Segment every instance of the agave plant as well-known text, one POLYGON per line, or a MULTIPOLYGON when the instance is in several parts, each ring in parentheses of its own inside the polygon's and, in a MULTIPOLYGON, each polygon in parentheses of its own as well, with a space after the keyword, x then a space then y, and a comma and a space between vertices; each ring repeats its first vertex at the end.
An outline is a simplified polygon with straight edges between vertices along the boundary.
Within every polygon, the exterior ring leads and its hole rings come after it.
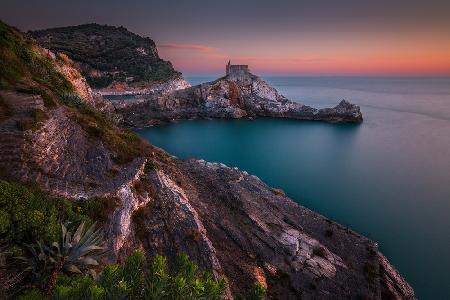
POLYGON ((74 234, 67 230, 66 226, 62 225, 62 239, 60 244, 56 243, 57 242, 52 243, 53 254, 61 263, 61 268, 67 272, 76 273, 82 273, 82 270, 92 270, 92 266, 98 266, 98 260, 107 254, 106 248, 104 246, 103 234, 101 229, 95 229, 95 223, 85 231, 85 224, 83 221, 79 226, 74 234))
POLYGON ((37 281, 44 281, 45 276, 49 276, 46 291, 50 292, 53 288, 56 282, 57 275, 62 272, 73 273, 79 273, 88 272, 95 275, 94 269, 99 265, 98 260, 105 256, 107 252, 104 246, 103 234, 101 229, 95 229, 95 223, 85 231, 85 224, 83 221, 73 234, 67 228, 64 224, 61 224, 61 242, 53 242, 50 247, 38 241, 36 245, 28 247, 32 255, 30 259, 26 259, 29 264, 28 270, 31 271, 37 281))

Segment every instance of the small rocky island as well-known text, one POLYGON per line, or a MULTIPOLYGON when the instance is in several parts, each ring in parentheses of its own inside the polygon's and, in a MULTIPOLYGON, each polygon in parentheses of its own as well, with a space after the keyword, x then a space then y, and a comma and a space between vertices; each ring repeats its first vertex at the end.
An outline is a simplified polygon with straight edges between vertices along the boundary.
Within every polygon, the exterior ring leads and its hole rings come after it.
MULTIPOLYGON (((109 259, 120 262, 136 249, 142 249, 149 259, 163 254, 173 266, 178 253, 186 253, 201 269, 210 271, 214 278, 223 278, 227 283, 226 298, 246 294, 256 282, 266 288, 268 299, 415 299, 414 291, 378 249, 378 245, 367 238, 294 202, 280 190, 269 187, 257 177, 239 169, 200 160, 180 160, 115 124, 115 112, 122 113, 124 124, 131 126, 145 126, 174 119, 220 117, 233 118, 267 116, 339 122, 360 122, 362 118, 358 107, 343 101, 333 109, 318 110, 288 101, 262 80, 242 67, 228 66, 226 76, 215 81, 184 89, 149 94, 142 100, 112 107, 110 103, 94 93, 80 72, 79 65, 64 54, 56 53, 43 48, 13 28, 0 22, 1 40, 2 61, 4 67, 0 71, 0 184, 24 188, 30 184, 41 193, 38 199, 53 199, 66 205, 92 201, 101 209, 90 211, 105 235, 105 243, 111 251, 109 259), (15 74, 4 70, 19 70, 15 74)), ((2 217, 11 216, 4 203, 11 199, 5 196, 1 201, 2 217)), ((46 212, 42 212, 42 222, 51 222, 46 212)), ((19 247, 22 240, 13 235, 12 240, 19 247)), ((125 31, 118 28, 119 37, 125 31)))
POLYGON ((251 73, 247 65, 232 65, 228 62, 225 76, 214 81, 182 89, 142 95, 138 100, 128 100, 114 103, 116 112, 122 116, 123 125, 129 127, 143 127, 165 122, 184 119, 213 118, 247 118, 266 117, 333 122, 346 122, 359 123, 363 120, 361 112, 359 107, 344 100, 332 108, 317 109, 287 99, 265 81, 251 73))

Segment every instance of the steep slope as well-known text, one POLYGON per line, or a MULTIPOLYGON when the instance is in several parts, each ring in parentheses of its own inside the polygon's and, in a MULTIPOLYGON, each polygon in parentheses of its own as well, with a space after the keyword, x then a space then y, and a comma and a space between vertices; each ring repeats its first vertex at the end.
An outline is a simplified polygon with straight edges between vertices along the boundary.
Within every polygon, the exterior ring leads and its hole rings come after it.
POLYGON ((242 72, 238 75, 229 74, 212 82, 205 83, 185 89, 177 90, 161 95, 146 95, 137 100, 115 101, 114 105, 117 113, 123 117, 123 125, 130 127, 143 127, 163 122, 184 119, 209 118, 246 118, 265 117, 286 118, 302 120, 314 120, 332 122, 352 122, 357 123, 362 122, 362 115, 359 107, 344 100, 333 108, 317 109, 295 102, 288 100, 266 82, 257 76, 248 72, 242 72))
POLYGON ((161 150, 145 143, 133 134, 113 125, 108 107, 80 96, 88 88, 81 85, 76 70, 65 60, 57 61, 58 55, 51 54, 38 47, 5 24, 0 23, 0 50, 3 68, 0 72, 1 87, 0 142, 0 168, 4 179, 33 183, 52 194, 80 201, 87 197, 102 197, 111 207, 104 228, 112 254, 111 260, 120 260, 134 249, 143 248, 149 257, 159 254, 166 255, 172 265, 178 252, 185 252, 203 269, 209 270, 217 277, 224 277, 229 283, 228 298, 245 292, 256 281, 268 287, 268 296, 278 299, 316 298, 323 299, 414 299, 413 290, 379 252, 375 243, 295 203, 278 190, 271 189, 256 177, 234 168, 196 160, 180 161, 161 150), (103 114, 95 109, 96 105, 103 108, 103 114))
POLYGON ((29 32, 42 46, 53 51, 64 53, 78 64, 91 86, 95 88, 102 88, 111 87, 110 92, 129 90, 136 91, 140 88, 146 88, 169 81, 177 83, 185 87, 187 83, 181 78, 181 73, 175 70, 169 61, 165 61, 160 58, 154 41, 149 38, 145 38, 135 34, 122 27, 118 27, 95 24, 85 24, 83 25, 49 29, 29 32))

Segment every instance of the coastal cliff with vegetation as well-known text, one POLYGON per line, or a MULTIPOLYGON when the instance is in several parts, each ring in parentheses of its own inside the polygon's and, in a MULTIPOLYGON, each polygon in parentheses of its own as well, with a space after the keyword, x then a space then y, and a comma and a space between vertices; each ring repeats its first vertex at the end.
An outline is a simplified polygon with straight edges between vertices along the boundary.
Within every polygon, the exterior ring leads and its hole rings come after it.
MULTIPOLYGON (((133 132, 118 126, 128 119, 123 108, 119 109, 93 92, 84 77, 82 67, 65 54, 45 49, 6 24, 0 23, 0 189, 0 231, 2 242, 0 265, 1 291, 6 296, 39 299, 51 297, 61 299, 214 299, 231 298, 263 299, 414 299, 414 291, 380 252, 376 243, 351 230, 297 204, 279 190, 268 186, 255 176, 239 169, 200 160, 180 160, 141 139, 133 132)), ((158 101, 165 101, 164 109, 181 104, 187 113, 190 109, 186 104, 189 99, 203 109, 223 102, 223 112, 232 104, 234 110, 229 114, 272 116, 277 110, 281 116, 296 117, 304 113, 311 119, 319 114, 326 121, 354 121, 361 117, 359 109, 344 101, 331 111, 312 110, 303 106, 295 107, 257 77, 243 83, 226 77, 215 82, 157 96, 158 101)))
POLYGON ((97 24, 83 24, 85 25, 56 28, 29 32, 43 47, 66 55, 72 60, 76 62, 82 74, 87 80, 90 86, 101 91, 106 94, 113 94, 117 92, 141 93, 145 91, 166 88, 169 82, 173 89, 178 86, 182 88, 189 86, 180 73, 174 69, 171 63, 160 58, 154 41, 149 38, 137 35, 124 28, 97 24), (162 87, 158 86, 165 83, 162 87))

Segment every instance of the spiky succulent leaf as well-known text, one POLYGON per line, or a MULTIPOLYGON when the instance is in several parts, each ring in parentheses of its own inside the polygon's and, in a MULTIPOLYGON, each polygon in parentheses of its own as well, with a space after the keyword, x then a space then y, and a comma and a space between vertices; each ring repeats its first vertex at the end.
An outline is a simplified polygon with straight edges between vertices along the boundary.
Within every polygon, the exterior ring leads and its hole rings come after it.
POLYGON ((76 265, 72 264, 66 264, 63 268, 69 272, 73 273, 77 273, 81 274, 82 273, 81 271, 76 265))

